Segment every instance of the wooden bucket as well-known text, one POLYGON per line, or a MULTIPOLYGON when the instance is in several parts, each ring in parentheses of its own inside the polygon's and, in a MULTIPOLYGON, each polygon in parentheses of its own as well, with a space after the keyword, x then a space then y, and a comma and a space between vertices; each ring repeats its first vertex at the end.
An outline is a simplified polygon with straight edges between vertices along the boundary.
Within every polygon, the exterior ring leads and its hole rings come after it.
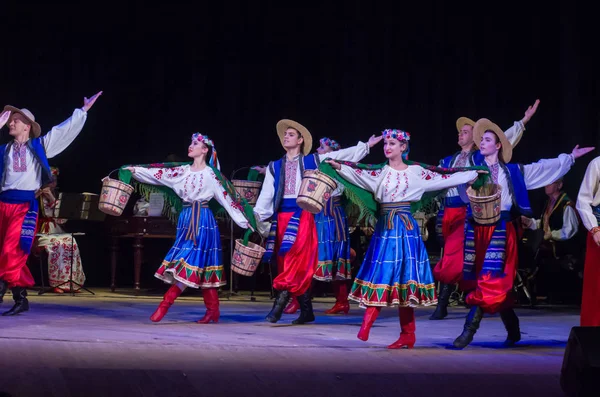
POLYGON ((487 184, 478 190, 474 190, 471 186, 467 189, 467 193, 470 203, 473 217, 476 223, 484 225, 488 225, 493 224, 499 221, 501 213, 501 193, 502 189, 500 185, 494 184, 487 184))
POLYGON ((262 246, 248 241, 248 246, 245 246, 242 239, 236 239, 235 246, 231 261, 232 271, 244 276, 252 276, 255 272, 261 260, 263 255, 266 250, 262 246))
POLYGON ((262 182, 258 181, 240 180, 233 180, 231 181, 234 186, 236 190, 241 196, 247 200, 248 204, 255 205, 261 189, 262 182))
POLYGON ((116 216, 120 216, 122 213, 134 189, 131 185, 121 182, 121 181, 110 178, 111 173, 118 170, 114 170, 106 177, 102 179, 103 184, 98 206, 99 210, 109 215, 116 216))
POLYGON ((316 214, 322 211, 326 203, 330 198, 332 193, 337 187, 335 180, 323 173, 317 170, 305 170, 299 193, 296 202, 299 207, 314 214, 316 214))

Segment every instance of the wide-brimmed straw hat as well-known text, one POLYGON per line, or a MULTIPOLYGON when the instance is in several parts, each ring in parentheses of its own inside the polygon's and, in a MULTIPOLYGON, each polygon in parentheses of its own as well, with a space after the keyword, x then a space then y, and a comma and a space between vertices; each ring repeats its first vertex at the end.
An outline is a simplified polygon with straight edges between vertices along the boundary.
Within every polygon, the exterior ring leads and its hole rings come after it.
POLYGON ((502 158, 505 163, 511 162, 513 147, 507 138, 503 130, 497 125, 488 119, 482 118, 477 121, 474 126, 473 131, 473 135, 474 143, 479 147, 481 139, 486 131, 491 131, 495 133, 498 137, 502 145, 502 158))
POLYGON ((7 111, 11 111, 11 116, 17 113, 22 115, 31 125, 31 132, 35 138, 39 137, 41 133, 41 129, 40 125, 36 122, 33 114, 27 108, 19 109, 10 105, 6 105, 3 110, 3 112, 7 111))
POLYGON ((298 131, 301 135, 303 139, 304 143, 304 148, 303 153, 306 157, 312 150, 312 136, 306 127, 295 121, 287 119, 282 119, 277 123, 276 127, 277 133, 283 146, 285 132, 288 128, 292 128, 298 131))
POLYGON ((459 117, 456 121, 456 127, 458 132, 460 132, 463 126, 466 125, 471 125, 472 127, 475 125, 475 121, 467 117, 459 117))

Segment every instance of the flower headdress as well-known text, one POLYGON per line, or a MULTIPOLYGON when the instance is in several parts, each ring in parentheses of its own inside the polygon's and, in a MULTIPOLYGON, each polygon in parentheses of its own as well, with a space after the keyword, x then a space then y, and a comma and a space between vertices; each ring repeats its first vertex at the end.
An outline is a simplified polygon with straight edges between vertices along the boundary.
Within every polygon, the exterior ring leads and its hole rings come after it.
POLYGON ((407 145, 406 150, 402 154, 402 158, 407 161, 410 148, 409 144, 410 138, 410 133, 402 130, 396 129, 385 129, 382 133, 384 138, 391 138, 395 139, 399 141, 405 141, 407 145))
POLYGON ((329 146, 333 151, 338 150, 341 148, 340 144, 336 141, 332 139, 325 137, 320 139, 320 144, 325 146, 329 146))
POLYGON ((396 139, 400 141, 410 141, 410 133, 402 130, 396 129, 385 129, 382 133, 383 137, 386 138, 391 138, 396 139))
POLYGON ((203 135, 199 133, 194 133, 192 136, 192 142, 200 142, 211 148, 212 148, 212 152, 211 156, 209 160, 209 165, 218 169, 220 169, 220 165, 217 158, 217 152, 214 143, 207 135, 203 135))

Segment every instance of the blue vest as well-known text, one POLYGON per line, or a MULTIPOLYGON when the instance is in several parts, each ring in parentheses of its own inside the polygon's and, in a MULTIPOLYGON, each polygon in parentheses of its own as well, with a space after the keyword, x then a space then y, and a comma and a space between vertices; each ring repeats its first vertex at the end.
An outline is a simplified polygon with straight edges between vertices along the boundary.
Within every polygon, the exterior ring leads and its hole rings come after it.
MULTIPOLYGON (((40 138, 35 138, 28 141, 26 145, 36 160, 41 165, 42 171, 42 187, 52 182, 53 178, 43 145, 40 138)), ((4 172, 6 165, 11 159, 8 158, 11 146, 14 144, 11 142, 0 146, 0 158, 4 159, 0 163, 0 181, 3 187, 6 176, 4 172)))
MULTIPOLYGON (((505 164, 500 161, 500 166, 509 177, 507 179, 509 191, 513 200, 513 208, 521 215, 532 217, 533 215, 530 204, 527 190, 524 178, 523 166, 520 164, 511 164, 513 163, 505 164)), ((482 166, 486 164, 484 160, 484 156, 477 150, 473 155, 472 160, 474 165, 482 166)))
MULTIPOLYGON (((274 178, 274 187, 275 195, 273 211, 277 213, 282 202, 284 190, 285 169, 286 155, 282 159, 269 163, 269 169, 274 178)), ((304 170, 317 170, 320 161, 317 154, 310 154, 307 156, 300 155, 299 163, 300 169, 300 174, 303 175, 304 170)))
MULTIPOLYGON (((440 164, 439 162, 440 167, 447 168, 451 168, 453 163, 456 158, 460 155, 461 151, 459 151, 451 155, 446 157, 440 160, 440 164)), ((473 158, 475 154, 475 153, 479 153, 478 149, 477 151, 471 151, 469 157, 471 163, 473 163, 473 158)))

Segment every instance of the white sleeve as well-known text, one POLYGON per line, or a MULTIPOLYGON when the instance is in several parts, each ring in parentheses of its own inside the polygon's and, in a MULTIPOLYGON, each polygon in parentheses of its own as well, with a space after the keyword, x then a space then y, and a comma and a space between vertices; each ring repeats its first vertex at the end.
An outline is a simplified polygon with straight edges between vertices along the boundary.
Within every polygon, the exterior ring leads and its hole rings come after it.
POLYGON ((173 187, 173 179, 167 178, 168 168, 153 168, 135 167, 134 165, 134 171, 131 176, 136 180, 140 182, 155 185, 161 185, 169 187, 173 187))
POLYGON ((271 172, 269 163, 267 167, 262 185, 261 190, 254 208, 254 212, 258 217, 258 221, 264 221, 269 218, 273 215, 274 209, 274 178, 271 172))
POLYGON ((525 127, 522 121, 515 121, 513 125, 508 129, 505 131, 505 135, 508 140, 514 148, 519 142, 522 138, 525 127))
POLYGON ((598 221, 595 216, 592 209, 593 201, 595 194, 596 194, 600 184, 600 157, 598 157, 590 162, 587 168, 577 197, 576 208, 579 213, 583 224, 588 231, 589 231, 593 228, 598 226, 598 221))
POLYGON ((377 170, 356 169, 341 163, 341 169, 336 171, 349 182, 355 185, 371 192, 375 192, 377 188, 381 183, 385 168, 377 170))
POLYGON ((578 229, 579 223, 575 211, 572 207, 568 205, 564 207, 563 214, 563 227, 559 230, 552 230, 551 232, 553 240, 558 241, 567 240, 572 238, 576 233, 578 229))
POLYGON ((226 194, 226 190, 224 188, 218 180, 215 174, 211 170, 211 181, 215 200, 227 211, 231 218, 236 224, 242 228, 247 229, 249 225, 248 226, 248 221, 242 212, 243 211, 241 205, 234 202, 233 198, 228 194, 226 194))
POLYGON ((559 178, 565 175, 570 169, 574 163, 574 157, 570 154, 562 154, 557 157, 559 158, 549 159, 542 159, 535 163, 524 165, 524 179, 527 190, 531 190, 543 187, 554 182, 559 178))
POLYGON ((335 160, 341 160, 345 161, 358 162, 364 158, 368 154, 370 149, 368 144, 363 142, 359 142, 356 146, 351 147, 342 149, 324 154, 318 154, 320 162, 324 161, 327 157, 335 160))
POLYGON ((420 178, 427 181, 423 186, 424 191, 430 191, 443 190, 448 188, 460 186, 469 182, 477 177, 477 172, 473 170, 471 171, 464 171, 451 174, 442 174, 419 167, 421 173, 420 178))
POLYGON ((71 144, 81 131, 87 118, 87 112, 79 108, 74 110, 72 116, 60 124, 52 128, 51 131, 40 138, 45 149, 47 158, 52 158, 59 154, 63 151, 71 144))

